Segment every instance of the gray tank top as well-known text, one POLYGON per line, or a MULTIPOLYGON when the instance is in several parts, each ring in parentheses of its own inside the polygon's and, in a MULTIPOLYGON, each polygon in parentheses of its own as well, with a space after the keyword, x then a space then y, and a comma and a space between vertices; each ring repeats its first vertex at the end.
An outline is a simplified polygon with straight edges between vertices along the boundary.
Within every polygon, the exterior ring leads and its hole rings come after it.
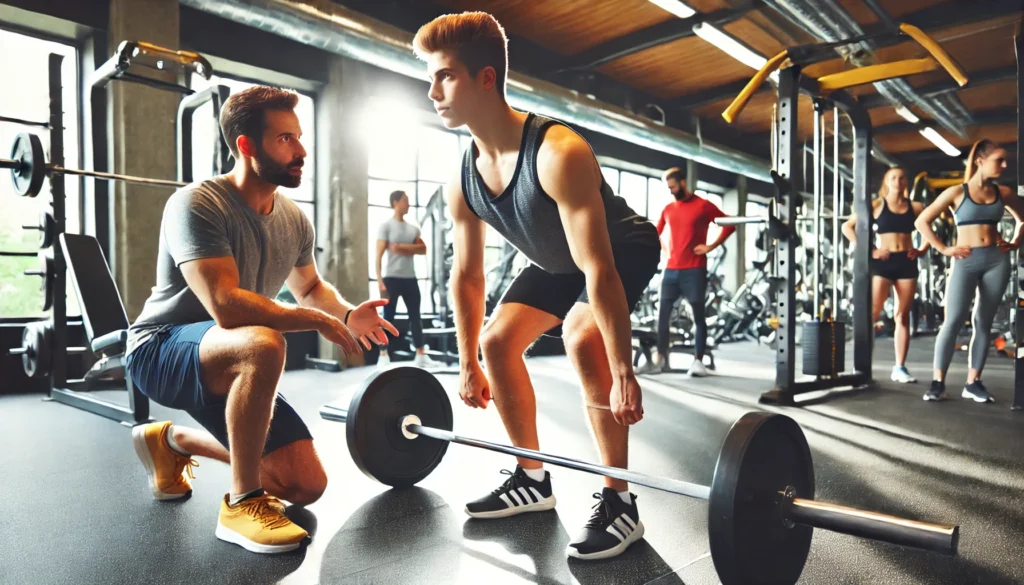
POLYGON ((1005 205, 997 189, 997 196, 994 202, 986 204, 981 204, 974 201, 970 195, 969 186, 965 182, 963 186, 964 198, 954 212, 955 221, 958 226, 983 224, 990 225, 997 225, 1003 216, 1005 205))
MULTIPOLYGON (((461 177, 461 182, 466 204, 473 213, 492 227, 536 265, 549 273, 558 274, 578 273, 579 269, 572 257, 556 203, 541 187, 537 169, 537 156, 545 131, 552 125, 561 122, 530 113, 526 119, 517 165, 511 180, 503 192, 495 196, 491 195, 476 167, 476 148, 474 142, 464 153, 461 177)), ((616 195, 602 177, 601 191, 612 247, 630 244, 659 247, 657 231, 652 223, 632 210, 623 198, 616 195)))

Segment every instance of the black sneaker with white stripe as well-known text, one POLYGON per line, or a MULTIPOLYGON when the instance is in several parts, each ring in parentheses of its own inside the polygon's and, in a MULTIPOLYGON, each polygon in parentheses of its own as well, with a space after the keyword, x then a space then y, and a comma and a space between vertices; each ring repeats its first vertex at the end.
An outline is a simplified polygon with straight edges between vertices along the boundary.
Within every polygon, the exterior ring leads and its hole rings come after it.
POLYGON ((592 560, 610 558, 621 554, 632 544, 644 536, 644 527, 639 518, 635 495, 631 495, 632 504, 625 504, 616 491, 607 487, 593 496, 600 501, 594 507, 595 511, 578 537, 567 546, 568 556, 584 560, 592 560))
POLYGON ((552 492, 550 473, 545 470, 545 477, 543 481, 533 481, 518 464, 515 471, 501 470, 501 473, 510 476, 503 484, 486 496, 467 504, 465 510, 468 515, 474 518, 485 519, 502 518, 524 513, 550 510, 555 507, 556 500, 552 492))

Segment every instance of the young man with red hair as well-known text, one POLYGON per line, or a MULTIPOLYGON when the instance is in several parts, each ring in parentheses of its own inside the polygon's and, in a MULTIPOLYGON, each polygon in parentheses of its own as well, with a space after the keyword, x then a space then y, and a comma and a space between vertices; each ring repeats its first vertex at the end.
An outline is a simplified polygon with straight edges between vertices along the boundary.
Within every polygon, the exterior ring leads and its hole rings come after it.
MULTIPOLYGON (((561 325, 567 354, 581 380, 583 397, 603 464, 626 469, 628 462, 628 429, 642 418, 641 390, 632 368, 630 315, 656 270, 660 256, 657 229, 636 213, 604 181, 592 149, 580 135, 555 120, 511 108, 506 100, 507 40, 499 23, 491 15, 476 12, 442 16, 418 30, 414 43, 417 55, 426 62, 430 80, 429 96, 446 128, 468 127, 474 142, 466 151, 459 174, 448 186, 448 202, 454 222, 454 260, 452 282, 461 369, 460 396, 469 407, 486 408, 492 397, 514 446, 538 450, 535 395, 522 354, 539 336, 561 325), (500 233, 531 261, 510 286, 483 328, 485 283, 483 257, 487 224, 500 233), (486 375, 477 357, 481 349, 486 375)), ((593 516, 567 549, 568 555, 586 560, 618 556, 644 534, 635 501, 626 482, 606 477, 593 516)), ((537 461, 519 458, 517 469, 493 492, 467 505, 466 512, 474 518, 495 518, 554 508, 550 476, 537 461)))

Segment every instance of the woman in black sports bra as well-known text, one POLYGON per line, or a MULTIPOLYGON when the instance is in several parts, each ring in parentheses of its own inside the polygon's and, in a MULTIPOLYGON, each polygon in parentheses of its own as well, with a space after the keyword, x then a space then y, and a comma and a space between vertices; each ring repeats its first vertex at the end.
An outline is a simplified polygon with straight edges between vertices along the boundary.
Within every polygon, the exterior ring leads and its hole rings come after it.
MULTIPOLYGON (((891 380, 906 383, 916 382, 905 366, 910 339, 910 307, 916 294, 918 273, 917 258, 929 247, 926 241, 919 249, 913 246, 914 221, 924 208, 924 204, 910 201, 908 196, 907 177, 903 168, 893 167, 886 172, 879 190, 879 197, 872 201, 872 213, 878 245, 872 250, 872 274, 873 322, 877 322, 892 287, 896 290, 895 326, 894 339, 896 362, 892 369, 891 380)), ((856 246, 856 216, 852 214, 841 231, 856 246)))

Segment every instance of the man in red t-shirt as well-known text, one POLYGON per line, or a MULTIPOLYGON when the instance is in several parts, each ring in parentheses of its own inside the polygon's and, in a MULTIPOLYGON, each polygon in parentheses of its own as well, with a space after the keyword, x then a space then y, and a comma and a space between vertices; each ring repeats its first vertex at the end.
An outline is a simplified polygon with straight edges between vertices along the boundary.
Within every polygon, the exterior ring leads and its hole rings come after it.
POLYGON ((707 254, 719 246, 735 231, 735 227, 723 227, 714 243, 707 244, 708 226, 717 218, 727 215, 711 202, 687 191, 684 172, 678 168, 672 168, 665 172, 663 179, 676 200, 665 207, 657 224, 663 247, 667 247, 669 259, 662 276, 659 307, 657 352, 652 361, 638 369, 636 373, 654 373, 668 367, 669 329, 670 314, 675 303, 681 296, 690 303, 695 323, 695 356, 688 373, 693 376, 706 376, 706 370, 702 361, 705 352, 707 329, 704 312, 706 299, 707 277, 707 254))

